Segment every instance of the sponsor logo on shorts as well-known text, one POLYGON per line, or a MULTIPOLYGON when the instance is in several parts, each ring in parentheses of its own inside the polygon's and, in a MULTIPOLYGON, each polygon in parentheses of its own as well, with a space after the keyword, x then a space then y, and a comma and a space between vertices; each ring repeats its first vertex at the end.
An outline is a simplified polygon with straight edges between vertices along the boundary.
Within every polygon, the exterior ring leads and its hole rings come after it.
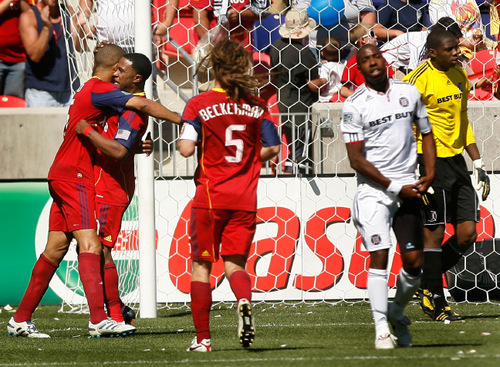
POLYGON ((409 106, 409 102, 407 98, 405 97, 401 97, 399 100, 400 105, 403 107, 407 107, 409 106))
POLYGON ((411 250, 415 249, 415 245, 410 242, 406 244, 405 247, 406 250, 411 250))
POLYGON ((104 240, 110 242, 112 241, 112 237, 113 236, 109 235, 105 237, 104 240))
POLYGON ((380 235, 376 234, 371 236, 371 241, 373 245, 380 245, 382 241, 381 242, 381 238, 380 235))
POLYGON ((206 250, 202 253, 202 256, 211 256, 209 252, 206 250))

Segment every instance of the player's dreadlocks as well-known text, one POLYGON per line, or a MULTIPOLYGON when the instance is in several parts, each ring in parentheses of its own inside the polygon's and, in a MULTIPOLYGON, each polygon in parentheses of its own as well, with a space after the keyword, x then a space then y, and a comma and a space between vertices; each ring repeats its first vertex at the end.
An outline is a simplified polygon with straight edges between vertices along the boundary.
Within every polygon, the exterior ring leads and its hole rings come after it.
POLYGON ((256 106, 265 107, 261 101, 254 96, 257 87, 264 85, 258 77, 251 74, 252 63, 249 52, 240 44, 227 38, 216 43, 207 57, 213 69, 215 79, 220 83, 222 88, 226 91, 227 95, 239 105, 241 105, 240 99, 242 99, 252 106, 256 106))

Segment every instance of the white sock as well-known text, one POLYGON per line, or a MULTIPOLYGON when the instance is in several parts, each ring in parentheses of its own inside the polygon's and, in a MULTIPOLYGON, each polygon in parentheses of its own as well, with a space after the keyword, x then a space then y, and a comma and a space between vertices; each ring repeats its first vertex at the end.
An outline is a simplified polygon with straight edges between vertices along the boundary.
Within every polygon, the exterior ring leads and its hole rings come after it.
POLYGON ((376 338, 381 335, 390 334, 389 326, 387 320, 388 298, 387 270, 369 268, 368 275, 367 288, 374 321, 376 338))
POLYGON ((402 267, 398 276, 396 296, 395 294, 394 302, 393 302, 391 315, 395 315, 397 319, 398 318, 403 315, 403 311, 406 306, 412 298, 417 288, 419 287, 421 279, 421 273, 416 276, 409 275, 402 267))

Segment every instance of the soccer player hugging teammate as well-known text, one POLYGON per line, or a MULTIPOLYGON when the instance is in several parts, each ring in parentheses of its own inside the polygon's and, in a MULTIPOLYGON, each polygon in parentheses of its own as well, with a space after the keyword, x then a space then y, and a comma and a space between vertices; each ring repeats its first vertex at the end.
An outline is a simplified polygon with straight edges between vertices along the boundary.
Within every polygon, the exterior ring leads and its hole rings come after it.
POLYGON ((208 57, 215 74, 215 88, 189 100, 182 115, 183 126, 178 146, 180 153, 186 157, 193 155, 197 146, 198 164, 195 174, 196 193, 193 200, 190 225, 192 268, 191 295, 191 309, 196 335, 187 351, 207 352, 212 350, 209 319, 212 301, 210 279, 211 265, 223 256, 226 277, 237 300, 238 338, 243 347, 250 347, 255 337, 254 319, 252 311, 250 278, 245 267, 251 243, 256 229, 257 187, 262 163, 278 154, 280 141, 263 101, 253 95, 255 88, 260 85, 258 79, 249 73, 252 63, 248 53, 241 45, 227 39, 216 44, 208 57))
MULTIPOLYGON (((95 133, 88 134, 88 139, 99 149, 95 161, 96 214, 99 225, 98 235, 103 246, 104 268, 103 276, 105 299, 109 316, 116 321, 130 323, 135 317, 135 312, 123 303, 120 298, 118 288, 118 274, 111 253, 120 232, 122 217, 128 206, 133 196, 135 188, 134 165, 134 154, 142 152, 144 147, 141 140, 148 126, 148 114, 125 109, 124 113, 110 116, 107 121, 107 130, 101 134, 95 133)), ((144 86, 152 71, 151 61, 145 56, 137 53, 123 55, 118 64, 114 77, 120 89, 128 93, 145 98, 144 86)), ((78 134, 84 134, 90 125, 84 120, 80 120, 76 129, 78 134)), ((148 145, 147 155, 152 151, 152 141, 148 139, 143 143, 148 145)))
POLYGON ((419 286, 423 256, 423 226, 420 211, 421 197, 433 181, 436 152, 432 131, 420 93, 413 85, 387 78, 385 71, 385 61, 376 45, 364 45, 357 53, 357 66, 366 80, 344 103, 341 127, 351 165, 358 172, 358 188, 354 199, 352 212, 354 224, 362 237, 364 246, 370 254, 367 288, 375 326, 375 349, 393 349, 396 344, 407 348, 413 344, 409 329, 410 319, 402 314, 404 309, 419 286), (398 276, 396 294, 393 302, 388 306, 388 252, 392 245, 390 234, 391 225, 399 244, 403 266, 398 276), (415 172, 417 164, 417 149, 413 130, 414 124, 422 137, 423 158, 428 168, 426 174, 417 180, 415 172), (394 335, 390 333, 389 322, 392 326, 394 335))
MULTIPOLYGON (((479 220, 479 200, 472 184, 462 152, 465 149, 472 160, 475 185, 477 190, 483 189, 482 196, 483 201, 487 198, 490 186, 484 163, 480 155, 467 114, 467 103, 470 88, 466 72, 459 66, 459 40, 451 33, 442 29, 433 29, 427 39, 430 60, 420 65, 403 79, 416 86, 422 95, 433 129, 437 153, 436 176, 432 186, 434 193, 427 195, 430 204, 426 206, 426 220, 424 230, 424 264, 421 288, 418 292, 421 307, 427 316, 437 321, 455 321, 463 319, 451 309, 444 295, 442 280, 442 274, 456 264, 462 255, 476 240, 476 224, 479 220), (452 223, 455 233, 442 245, 446 223, 452 223)), ((425 175, 427 164, 421 160, 421 138, 417 135, 420 173, 425 175)))
POLYGON ((114 45, 101 45, 95 56, 95 66, 93 76, 75 95, 68 114, 68 121, 64 130, 64 139, 57 153, 48 175, 50 194, 54 201, 50 211, 48 240, 44 251, 35 264, 28 287, 16 313, 8 322, 7 329, 9 334, 34 338, 50 338, 47 334, 39 332, 31 320, 32 315, 48 287, 50 281, 67 251, 73 237, 77 240, 78 250, 79 272, 89 306, 90 313, 89 332, 91 336, 126 335, 135 331, 134 327, 108 318, 104 306, 103 279, 101 275, 101 261, 102 245, 96 231, 95 181, 94 164, 97 150, 87 137, 103 132, 107 114, 122 113, 127 109, 134 109, 162 119, 179 122, 179 116, 158 103, 122 91, 110 83, 116 70, 117 64, 124 53, 122 49, 114 45), (76 127, 81 120, 85 120, 92 125, 85 128, 82 135, 77 134, 76 127))

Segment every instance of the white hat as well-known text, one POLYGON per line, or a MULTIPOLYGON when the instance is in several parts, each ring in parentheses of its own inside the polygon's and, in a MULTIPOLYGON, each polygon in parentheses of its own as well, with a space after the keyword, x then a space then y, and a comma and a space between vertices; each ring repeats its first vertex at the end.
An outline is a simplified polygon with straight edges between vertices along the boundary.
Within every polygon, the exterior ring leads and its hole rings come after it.
POLYGON ((314 19, 308 17, 306 9, 292 9, 285 15, 285 23, 279 29, 279 34, 284 38, 298 39, 302 39, 308 36, 311 31, 316 27, 316 23, 314 19))

